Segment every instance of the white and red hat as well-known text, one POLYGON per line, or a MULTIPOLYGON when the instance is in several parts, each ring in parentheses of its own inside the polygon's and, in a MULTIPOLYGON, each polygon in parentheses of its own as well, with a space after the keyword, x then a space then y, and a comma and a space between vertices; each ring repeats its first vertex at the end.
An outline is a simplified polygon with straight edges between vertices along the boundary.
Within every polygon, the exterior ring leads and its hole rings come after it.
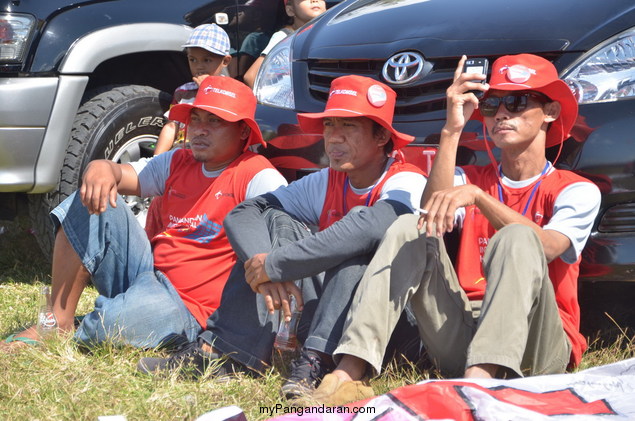
MULTIPOLYGON (((546 147, 558 145, 568 138, 578 115, 578 104, 571 90, 565 82, 559 79, 557 71, 553 64, 544 58, 530 54, 520 54, 500 57, 493 64, 489 83, 490 89, 504 91, 533 91, 542 93, 552 100, 560 103, 561 109, 559 117, 551 123, 546 136, 546 147)), ((483 121, 483 117, 477 108, 472 115, 472 119, 483 121)))
POLYGON ((229 77, 217 76, 208 76, 200 85, 193 104, 176 104, 170 110, 169 119, 189 124, 191 109, 198 108, 209 112, 224 120, 232 122, 243 121, 250 127, 251 131, 247 146, 259 143, 266 146, 259 127, 255 120, 255 114, 257 101, 251 89, 243 83, 229 77))
POLYGON ((380 82, 370 78, 356 75, 350 75, 337 78, 332 81, 329 95, 324 112, 316 113, 304 113, 298 114, 298 120, 302 131, 306 133, 323 134, 323 117, 339 117, 343 118, 356 117, 368 117, 390 131, 394 149, 400 149, 414 140, 414 136, 409 135, 399 132, 392 127, 392 122, 396 100, 396 94, 394 90, 380 82))

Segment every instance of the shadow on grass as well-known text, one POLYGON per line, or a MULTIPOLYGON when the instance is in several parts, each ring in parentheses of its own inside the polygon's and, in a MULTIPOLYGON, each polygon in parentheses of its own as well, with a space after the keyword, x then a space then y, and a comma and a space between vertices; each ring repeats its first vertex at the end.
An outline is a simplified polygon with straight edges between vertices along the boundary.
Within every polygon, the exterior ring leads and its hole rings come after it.
POLYGON ((50 265, 42 253, 38 245, 35 237, 31 232, 29 228, 28 222, 21 218, 17 218, 13 221, 0 221, 0 224, 3 228, 0 237, 0 284, 10 282, 16 282, 32 284, 37 281, 47 282, 50 278, 50 265))

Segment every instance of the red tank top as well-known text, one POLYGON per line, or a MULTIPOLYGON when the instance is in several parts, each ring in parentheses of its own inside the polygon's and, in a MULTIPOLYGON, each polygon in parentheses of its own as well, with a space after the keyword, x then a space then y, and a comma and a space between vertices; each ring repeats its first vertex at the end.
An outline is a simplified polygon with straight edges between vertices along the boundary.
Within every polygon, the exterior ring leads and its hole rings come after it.
MULTIPOLYGON (((475 205, 467 207, 460 239, 456 263, 456 270, 461 285, 471 300, 482 300, 485 291, 486 283, 483 272, 482 262, 486 246, 495 230, 475 205)), ((527 217, 540 226, 546 225, 552 217, 556 198, 565 187, 578 182, 587 182, 589 181, 571 172, 562 170, 555 170, 542 179, 538 188, 534 189, 537 182, 525 187, 516 189, 506 187, 502 194, 506 205, 527 217)), ((577 299, 577 286, 580 258, 573 264, 569 264, 558 258, 548 264, 549 275, 554 287, 557 304, 564 328, 572 345, 571 363, 575 365, 579 364, 582 354, 587 347, 586 340, 580 333, 580 311, 577 299)), ((493 197, 499 197, 498 178, 493 166, 469 166, 463 167, 469 183, 478 186, 493 197)))
POLYGON ((360 195, 355 193, 348 184, 347 173, 328 168, 328 180, 327 191, 319 222, 319 231, 323 230, 341 219, 355 206, 371 206, 381 197, 383 186, 388 179, 397 173, 406 171, 423 174, 422 170, 411 164, 394 161, 386 172, 384 177, 372 188, 370 192, 360 195))

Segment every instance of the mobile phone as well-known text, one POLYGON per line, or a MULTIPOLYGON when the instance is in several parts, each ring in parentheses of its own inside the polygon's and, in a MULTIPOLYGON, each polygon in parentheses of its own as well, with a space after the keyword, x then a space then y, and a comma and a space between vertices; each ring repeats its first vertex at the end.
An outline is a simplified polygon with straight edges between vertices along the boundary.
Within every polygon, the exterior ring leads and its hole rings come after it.
MULTIPOLYGON (((465 73, 478 73, 482 74, 487 75, 488 71, 488 67, 489 63, 487 58, 470 58, 465 61, 463 71, 465 73)), ((479 90, 474 91, 469 91, 476 95, 479 99, 483 96, 484 92, 479 90)), ((487 80, 471 80, 474 82, 479 82, 485 84, 487 80)))

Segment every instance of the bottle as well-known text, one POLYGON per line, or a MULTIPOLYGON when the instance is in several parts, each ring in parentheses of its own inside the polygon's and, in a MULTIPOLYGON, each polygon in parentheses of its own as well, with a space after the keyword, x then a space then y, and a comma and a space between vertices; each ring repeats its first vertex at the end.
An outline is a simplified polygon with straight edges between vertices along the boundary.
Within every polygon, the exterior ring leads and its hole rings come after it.
POLYGON ((37 327, 38 334, 41 339, 45 339, 57 331, 58 324, 53 311, 50 292, 50 287, 44 286, 41 290, 39 301, 39 305, 37 327))
POLYGON ((286 321, 282 315, 282 310, 280 310, 281 315, 281 319, 278 331, 274 343, 274 348, 280 351, 287 351, 292 352, 296 350, 298 345, 297 338, 297 329, 301 314, 301 312, 297 310, 296 302, 294 296, 291 295, 289 304, 292 315, 290 321, 286 321))

